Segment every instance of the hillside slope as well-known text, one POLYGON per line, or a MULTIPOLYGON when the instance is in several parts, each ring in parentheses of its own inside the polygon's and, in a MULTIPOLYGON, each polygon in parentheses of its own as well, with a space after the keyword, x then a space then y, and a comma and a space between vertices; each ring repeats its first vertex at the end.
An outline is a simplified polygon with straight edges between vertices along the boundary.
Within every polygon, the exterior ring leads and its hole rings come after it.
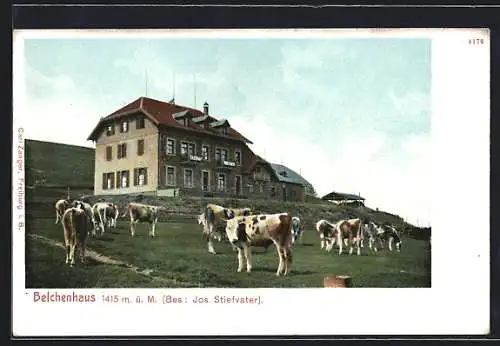
POLYGON ((25 151, 26 185, 31 186, 59 187, 86 188, 93 188, 94 174, 94 149, 70 145, 55 143, 32 140, 25 140, 25 151))

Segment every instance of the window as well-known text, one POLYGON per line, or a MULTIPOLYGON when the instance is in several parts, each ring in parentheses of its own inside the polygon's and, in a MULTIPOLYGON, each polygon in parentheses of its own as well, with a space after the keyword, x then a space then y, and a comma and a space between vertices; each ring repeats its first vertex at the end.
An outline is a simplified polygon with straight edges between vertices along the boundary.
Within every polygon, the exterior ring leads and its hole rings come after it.
POLYGON ((142 156, 144 153, 144 141, 145 140, 141 139, 137 141, 137 154, 138 156, 142 156))
POLYGON ((249 185, 248 187, 249 193, 253 193, 254 191, 254 186, 253 185, 249 185))
POLYGON ((109 125, 107 128, 106 132, 107 136, 109 136, 114 135, 115 131, 114 129, 114 125, 109 125))
POLYGON ((123 133, 128 132, 128 121, 126 120, 122 122, 120 128, 120 132, 123 133))
POLYGON ((188 143, 188 155, 195 155, 195 144, 193 143, 188 143))
POLYGON ((236 165, 239 165, 237 166, 241 165, 241 152, 239 151, 235 151, 235 159, 236 165))
POLYGON ((167 166, 166 173, 166 184, 170 186, 174 186, 176 185, 175 178, 175 167, 169 166, 167 166))
POLYGON ((226 149, 222 149, 222 160, 224 161, 228 161, 228 150, 226 149))
POLYGON ((142 186, 147 185, 147 168, 138 168, 134 169, 134 186, 142 186))
POLYGON ((228 132, 228 128, 227 127, 223 127, 222 130, 222 134, 227 136, 228 132))
POLYGON ((226 187, 226 179, 225 174, 219 173, 217 177, 217 188, 219 192, 224 192, 226 187))
POLYGON ((235 178, 235 191, 236 195, 241 195, 242 185, 242 177, 240 175, 236 175, 235 178))
POLYGON ((140 116, 140 117, 136 119, 136 129, 141 129, 145 128, 145 120, 144 116, 140 116))
POLYGON ((203 145, 202 148, 202 158, 207 161, 209 160, 209 147, 207 145, 203 145))
POLYGON ((167 143, 166 148, 167 155, 175 155, 175 140, 173 139, 167 139, 167 143))
POLYGON ((271 197, 275 197, 276 195, 276 190, 273 186, 271 189, 271 197))
POLYGON ((193 186, 193 170, 191 169, 186 168, 185 170, 184 168, 184 186, 188 188, 192 188, 193 186))
POLYGON ((187 142, 181 142, 181 155, 187 155, 188 142, 187 144, 187 142))
POLYGON ((119 171, 118 173, 119 179, 116 185, 121 184, 119 185, 122 189, 123 188, 129 187, 129 172, 128 170, 126 171, 119 171))
POLYGON ((294 190, 291 191, 291 196, 292 198, 296 198, 296 191, 294 190))
POLYGON ((105 189, 113 189, 114 187, 114 174, 112 173, 103 173, 103 183, 102 188, 105 189))
POLYGON ((220 148, 216 148, 215 153, 215 157, 216 161, 220 161, 221 159, 221 150, 220 148))
POLYGON ((210 175, 209 171, 205 170, 202 170, 201 173, 201 183, 202 191, 209 191, 210 181, 210 175))
POLYGON ((126 150, 127 148, 126 143, 123 143, 118 145, 118 151, 117 155, 118 159, 125 158, 126 156, 126 150))
POLYGON ((111 161, 112 159, 112 148, 111 146, 107 146, 106 149, 106 159, 107 161, 111 161))

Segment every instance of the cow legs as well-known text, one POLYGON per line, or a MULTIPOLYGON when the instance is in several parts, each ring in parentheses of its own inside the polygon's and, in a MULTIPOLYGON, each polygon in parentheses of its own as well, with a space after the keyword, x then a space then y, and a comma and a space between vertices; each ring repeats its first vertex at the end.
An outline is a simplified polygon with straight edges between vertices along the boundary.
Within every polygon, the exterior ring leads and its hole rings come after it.
POLYGON ((292 251, 290 247, 285 247, 284 249, 285 267, 284 275, 286 276, 287 275, 290 273, 292 262, 292 251))
POLYGON ((241 247, 237 247, 238 255, 238 267, 237 272, 241 272, 243 269, 244 251, 241 247))
POLYGON ((135 225, 137 224, 138 220, 135 221, 131 220, 130 222, 131 236, 134 237, 135 233, 135 225))
POLYGON ((323 233, 321 233, 320 236, 321 241, 320 242, 321 249, 324 249, 326 245, 326 241, 323 233))
POLYGON ((211 236, 209 236, 207 244, 208 246, 208 252, 215 255, 216 253, 216 251, 214 249, 213 242, 211 238, 209 237, 211 236))
POLYGON ((388 245, 389 251, 391 251, 392 253, 393 249, 392 244, 394 240, 393 236, 392 238, 391 236, 388 241, 388 245))
POLYGON ((75 264, 75 252, 76 244, 77 243, 73 242, 70 247, 70 255, 69 253, 70 261, 70 266, 74 266, 75 264))
POLYGON ((156 218, 152 223, 151 230, 152 228, 151 235, 153 237, 155 237, 155 227, 157 220, 156 218))
POLYGON ((252 260, 251 247, 245 244, 243 248, 243 250, 246 260, 247 272, 250 273, 252 269, 252 260))
POLYGON ((338 233, 338 239, 339 251, 339 255, 341 255, 343 251, 343 241, 342 236, 340 230, 338 233))
POLYGON ((58 223, 60 219, 59 211, 57 209, 56 211, 56 219, 55 224, 59 224, 58 223))
POLYGON ((327 244, 325 248, 326 251, 329 252, 331 251, 333 247, 335 242, 334 239, 330 239, 326 238, 326 244, 327 244))
POLYGON ((281 245, 277 244, 276 243, 276 248, 278 253, 279 259, 279 265, 276 274, 276 276, 280 276, 283 271, 285 268, 284 251, 281 245))
POLYGON ((65 263, 68 264, 70 260, 70 258, 71 246, 68 244, 66 244, 65 248, 66 254, 66 258, 65 263))

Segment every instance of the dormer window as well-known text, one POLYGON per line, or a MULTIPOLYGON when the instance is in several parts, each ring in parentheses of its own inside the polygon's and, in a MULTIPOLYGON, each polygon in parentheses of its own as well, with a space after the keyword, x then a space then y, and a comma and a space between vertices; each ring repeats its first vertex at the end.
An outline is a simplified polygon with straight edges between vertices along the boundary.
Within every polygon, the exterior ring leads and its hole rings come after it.
POLYGON ((221 131, 223 135, 227 136, 228 135, 228 131, 227 127, 223 127, 221 131))
POLYGON ((106 130, 107 137, 108 136, 110 136, 114 134, 114 125, 109 125, 106 130))
POLYGON ((120 132, 123 133, 129 132, 128 131, 128 121, 123 121, 121 124, 120 128, 120 132))

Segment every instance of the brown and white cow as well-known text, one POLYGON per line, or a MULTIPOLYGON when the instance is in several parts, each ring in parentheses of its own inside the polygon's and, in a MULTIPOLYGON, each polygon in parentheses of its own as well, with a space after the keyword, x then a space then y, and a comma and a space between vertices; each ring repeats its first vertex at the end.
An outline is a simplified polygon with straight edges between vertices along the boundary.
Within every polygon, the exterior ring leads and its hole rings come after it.
POLYGON ((213 238, 220 242, 222 239, 222 233, 225 227, 225 222, 229 219, 231 219, 237 216, 247 216, 251 214, 251 208, 229 208, 211 203, 209 203, 204 209, 202 214, 198 216, 198 223, 203 226, 203 233, 207 238, 208 252, 216 255, 213 245, 213 238))
POLYGON ((243 271, 243 261, 245 256, 246 262, 247 272, 251 272, 252 264, 251 247, 253 243, 267 239, 271 239, 276 246, 279 258, 279 265, 276 274, 278 276, 282 274, 286 275, 291 271, 292 257, 292 252, 291 248, 292 240, 292 234, 291 230, 292 224, 292 216, 288 213, 281 213, 277 214, 264 214, 235 217, 226 221, 226 234, 229 240, 238 250, 238 265, 237 272, 243 271))
POLYGON ((107 225, 107 217, 112 211, 113 205, 112 203, 104 202, 97 202, 92 206, 92 210, 94 219, 95 228, 101 230, 101 236, 105 231, 105 225, 107 225))
POLYGON ((319 234, 320 238, 320 248, 330 251, 333 246, 337 240, 337 231, 334 224, 324 219, 320 219, 316 224, 316 229, 319 234))
POLYGON ((108 228, 112 227, 115 228, 117 227, 117 220, 119 216, 119 209, 117 205, 116 204, 110 203, 110 208, 106 209, 106 223, 108 228))
POLYGON ((71 203, 71 207, 83 210, 87 218, 87 219, 89 226, 89 230, 91 230, 91 233, 95 238, 96 234, 96 223, 92 209, 92 206, 88 203, 84 202, 80 200, 75 200, 71 203))
POLYGON ((155 236, 155 228, 160 210, 165 210, 165 207, 161 206, 155 206, 133 202, 129 203, 125 212, 121 217, 125 217, 128 213, 130 217, 130 226, 131 236, 134 237, 135 233, 135 225, 140 222, 144 223, 148 223, 149 235, 153 237, 155 236))
POLYGON ((64 262, 71 266, 75 265, 75 251, 77 248, 80 250, 81 262, 85 263, 85 248, 88 235, 89 226, 87 217, 84 210, 77 208, 69 208, 64 213, 62 217, 66 255, 66 261, 64 262))
MULTIPOLYGON (((361 252, 361 242, 363 237, 362 230, 362 224, 360 218, 353 218, 355 219, 341 220, 335 224, 335 228, 337 232, 337 241, 339 248, 339 255, 341 255, 343 251, 343 247, 344 239, 347 239, 347 242, 350 247, 349 254, 353 254, 354 246, 356 246, 357 250, 357 255, 359 256, 361 252)), ((331 246, 328 250, 326 251, 331 251, 331 246)))
POLYGON ((67 200, 65 199, 61 199, 57 201, 55 205, 56 213, 56 219, 55 224, 58 224, 61 219, 62 221, 62 217, 64 213, 67 209, 71 207, 71 203, 67 200))

